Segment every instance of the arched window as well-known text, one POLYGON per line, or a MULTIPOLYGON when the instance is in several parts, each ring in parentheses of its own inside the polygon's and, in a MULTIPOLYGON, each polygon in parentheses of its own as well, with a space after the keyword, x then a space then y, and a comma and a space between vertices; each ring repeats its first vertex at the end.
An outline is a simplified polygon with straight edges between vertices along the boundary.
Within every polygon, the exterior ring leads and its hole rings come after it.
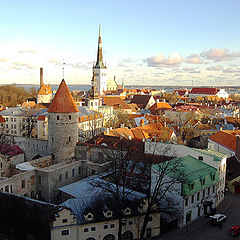
POLYGON ((125 240, 133 240, 133 233, 131 231, 127 231, 122 235, 122 239, 125 240))
POLYGON ((104 240, 115 240, 115 236, 111 234, 106 235, 103 239, 104 240))
POLYGON ((95 240, 95 238, 89 237, 91 238, 87 238, 86 240, 95 240))

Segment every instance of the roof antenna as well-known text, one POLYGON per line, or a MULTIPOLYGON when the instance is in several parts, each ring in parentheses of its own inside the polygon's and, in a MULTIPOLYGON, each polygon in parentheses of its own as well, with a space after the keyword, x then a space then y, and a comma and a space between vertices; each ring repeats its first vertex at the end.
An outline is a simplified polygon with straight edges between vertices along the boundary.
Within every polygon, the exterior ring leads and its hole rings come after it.
POLYGON ((63 80, 64 78, 64 67, 65 63, 63 58, 63 65, 62 69, 63 73, 62 72, 63 76, 63 80))

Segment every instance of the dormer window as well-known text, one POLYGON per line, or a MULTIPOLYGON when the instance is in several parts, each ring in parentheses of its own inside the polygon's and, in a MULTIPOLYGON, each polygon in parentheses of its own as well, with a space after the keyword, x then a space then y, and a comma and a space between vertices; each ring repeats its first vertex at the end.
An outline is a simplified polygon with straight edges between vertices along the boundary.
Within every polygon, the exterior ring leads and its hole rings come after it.
POLYGON ((93 220, 93 214, 92 213, 88 213, 88 214, 84 216, 86 220, 86 221, 90 221, 93 220))
POLYGON ((202 186, 205 185, 205 178, 202 178, 201 181, 202 186))
POLYGON ((112 217, 112 211, 108 210, 105 212, 104 211, 104 215, 107 219, 108 218, 112 217))
POLYGON ((124 211, 124 214, 127 215, 131 214, 131 209, 130 208, 126 208, 124 211))

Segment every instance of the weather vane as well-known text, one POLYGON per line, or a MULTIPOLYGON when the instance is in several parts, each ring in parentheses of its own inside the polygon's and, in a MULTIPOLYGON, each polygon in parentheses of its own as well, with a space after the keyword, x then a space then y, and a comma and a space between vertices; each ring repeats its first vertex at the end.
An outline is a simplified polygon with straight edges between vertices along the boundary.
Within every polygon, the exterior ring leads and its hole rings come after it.
POLYGON ((64 78, 64 67, 65 63, 63 58, 63 68, 62 66, 63 74, 63 80, 64 78))

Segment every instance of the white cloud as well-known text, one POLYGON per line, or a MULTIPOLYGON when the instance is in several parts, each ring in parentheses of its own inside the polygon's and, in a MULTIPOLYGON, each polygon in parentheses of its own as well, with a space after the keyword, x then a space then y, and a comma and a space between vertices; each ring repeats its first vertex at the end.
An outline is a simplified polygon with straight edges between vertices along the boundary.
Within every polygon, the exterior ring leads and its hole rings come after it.
POLYGON ((38 53, 38 50, 34 49, 20 49, 17 51, 21 54, 27 53, 34 54, 38 53))
POLYGON ((199 55, 197 54, 192 54, 186 58, 185 61, 186 63, 193 64, 202 64, 203 63, 202 60, 201 60, 199 55))
POLYGON ((211 71, 219 71, 223 70, 223 67, 219 65, 215 65, 217 66, 211 66, 207 68, 206 69, 206 70, 211 71))
POLYGON ((212 60, 216 62, 225 61, 230 61, 236 58, 240 57, 240 52, 228 52, 230 51, 226 49, 214 48, 207 51, 203 51, 201 54, 201 57, 206 58, 204 59, 212 60))
POLYGON ((158 54, 152 57, 146 59, 145 62, 147 62, 147 65, 153 67, 174 67, 178 65, 183 62, 183 57, 177 53, 171 53, 168 58, 167 60, 163 54, 158 54))

